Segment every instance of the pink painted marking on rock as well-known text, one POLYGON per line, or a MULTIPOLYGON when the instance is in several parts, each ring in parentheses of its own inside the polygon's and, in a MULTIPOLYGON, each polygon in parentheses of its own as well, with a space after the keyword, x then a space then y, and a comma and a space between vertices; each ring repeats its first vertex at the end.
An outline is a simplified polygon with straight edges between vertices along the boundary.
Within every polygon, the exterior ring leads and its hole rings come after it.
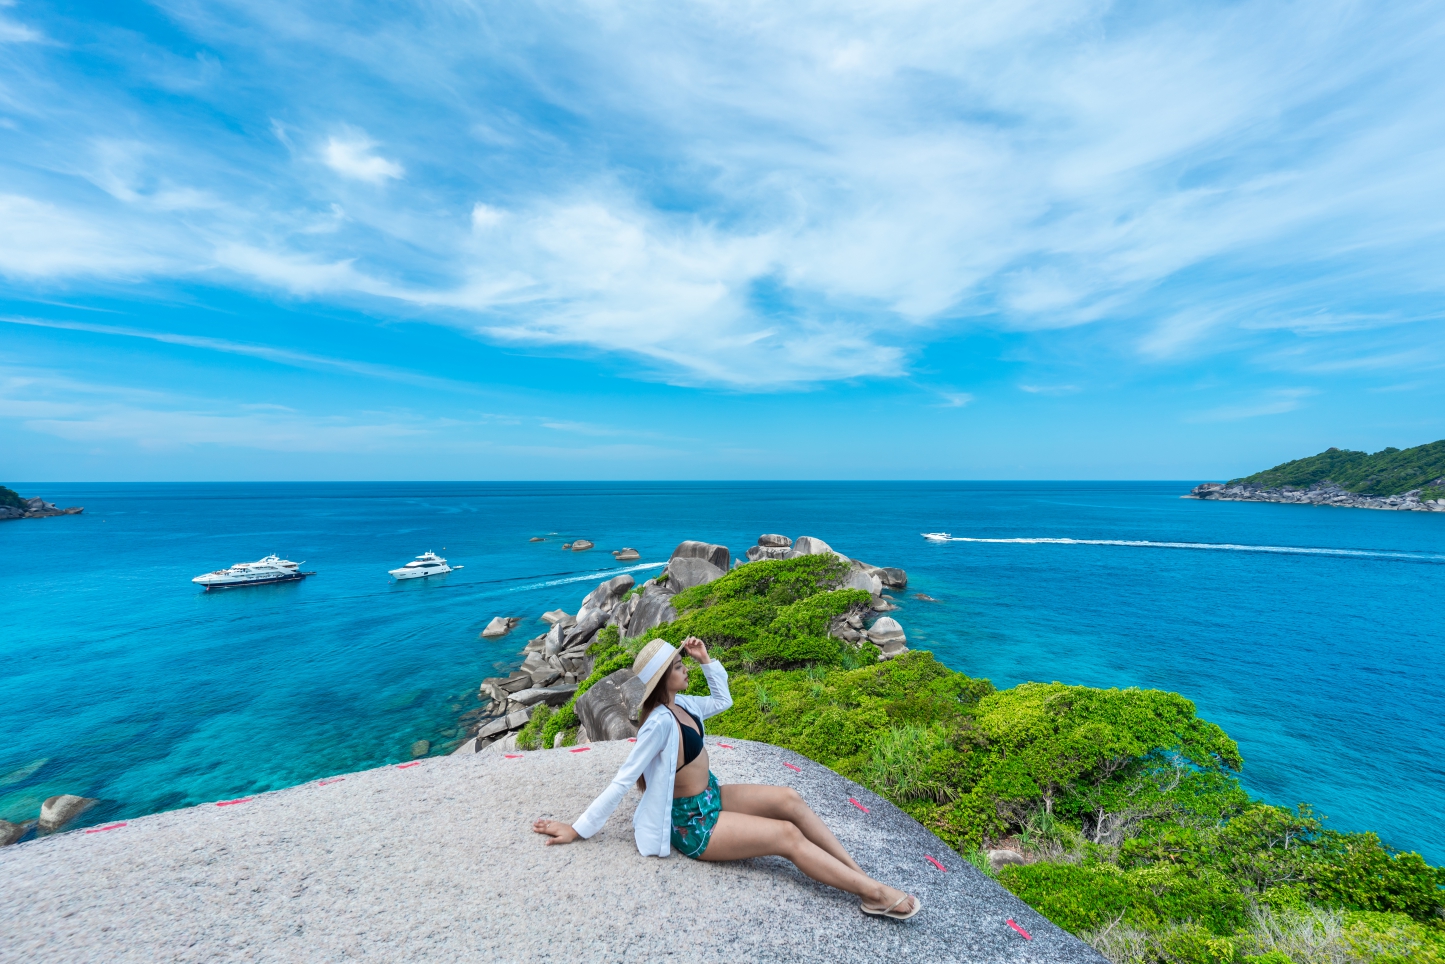
POLYGON ((943 872, 947 872, 947 869, 936 859, 930 855, 925 855, 925 859, 932 863, 937 869, 943 872))
POLYGON ((859 801, 852 797, 848 797, 848 801, 856 807, 866 814, 872 812, 866 806, 862 805, 859 801))
POLYGON ((587 746, 583 746, 579 747, 570 748, 569 752, 574 753, 586 752, 592 748, 587 746))
POLYGON ((795 765, 790 763, 784 762, 783 765, 797 772, 801 772, 801 768, 795 765))
POLYGON ((96 828, 85 829, 84 834, 92 834, 117 829, 128 825, 125 821, 96 828))
POLYGON ((716 745, 723 748, 732 749, 736 748, 731 745, 723 743, 717 743, 716 745))
POLYGON ((345 777, 339 777, 335 778, 331 778, 318 781, 318 786, 324 786, 338 782, 344 781, 345 777))
POLYGON ((215 805, 219 807, 240 804, 250 801, 252 798, 246 797, 248 798, 239 798, 226 801, 217 802, 215 805))
POLYGON ((416 761, 414 762, 399 765, 395 768, 403 769, 420 765, 420 761, 416 761))
POLYGON ((1006 923, 1027 940, 1031 940, 1031 935, 1012 919, 1008 919, 1006 923))
POLYGON ((504 754, 504 759, 522 759, 522 754, 504 754))
POLYGON ((627 742, 634 743, 636 742, 636 738, 628 738, 627 742))

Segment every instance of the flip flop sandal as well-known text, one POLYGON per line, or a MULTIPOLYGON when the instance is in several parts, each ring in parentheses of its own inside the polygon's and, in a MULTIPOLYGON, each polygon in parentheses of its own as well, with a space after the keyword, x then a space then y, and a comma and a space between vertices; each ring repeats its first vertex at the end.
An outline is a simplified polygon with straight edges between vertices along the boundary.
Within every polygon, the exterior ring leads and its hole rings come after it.
POLYGON ((921 909, 921 902, 915 895, 906 894, 888 907, 881 910, 870 909, 867 905, 860 902, 860 909, 866 914, 874 916, 883 916, 898 920, 906 920, 917 914, 921 909), (911 897, 914 902, 913 907, 910 911, 902 912, 894 909, 911 897))

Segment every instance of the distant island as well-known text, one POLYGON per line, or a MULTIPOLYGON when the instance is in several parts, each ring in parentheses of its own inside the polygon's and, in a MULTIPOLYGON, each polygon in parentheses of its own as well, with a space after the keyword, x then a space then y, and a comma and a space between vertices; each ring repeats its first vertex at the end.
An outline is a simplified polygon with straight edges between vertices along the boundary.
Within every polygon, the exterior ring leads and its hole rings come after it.
POLYGON ((49 503, 38 497, 24 498, 8 487, 0 486, 0 521, 24 518, 40 518, 63 515, 75 515, 84 512, 83 507, 58 508, 54 503, 49 503))
POLYGON ((1402 450, 1390 446, 1374 454, 1331 447, 1318 455, 1287 462, 1264 471, 1225 483, 1206 483, 1196 486, 1185 498, 1209 500, 1274 502, 1392 510, 1445 512, 1445 439, 1402 450))

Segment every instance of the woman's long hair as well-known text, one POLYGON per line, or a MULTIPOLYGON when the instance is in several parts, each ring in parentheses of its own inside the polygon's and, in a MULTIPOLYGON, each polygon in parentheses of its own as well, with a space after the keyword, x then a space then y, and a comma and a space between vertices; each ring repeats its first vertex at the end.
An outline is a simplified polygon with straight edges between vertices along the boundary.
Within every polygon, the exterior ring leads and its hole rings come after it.
MULTIPOLYGON (((660 680, 644 700, 639 710, 639 729, 653 711, 665 703, 668 695, 664 681, 660 680)), ((637 783, 638 788, 644 792, 646 791, 646 783, 645 776, 639 776, 637 783)), ((670 662, 662 672, 666 674, 670 674, 674 665, 670 662)))

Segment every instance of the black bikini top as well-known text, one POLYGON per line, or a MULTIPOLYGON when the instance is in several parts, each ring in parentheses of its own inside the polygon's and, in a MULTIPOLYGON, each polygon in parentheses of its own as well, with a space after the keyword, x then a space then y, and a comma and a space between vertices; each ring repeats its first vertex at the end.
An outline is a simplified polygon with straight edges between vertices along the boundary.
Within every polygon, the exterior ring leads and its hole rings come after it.
POLYGON ((681 731, 683 748, 683 762, 682 766, 686 766, 695 760, 703 750, 702 721, 698 716, 683 708, 697 724, 697 731, 683 725, 679 719, 678 724, 681 731))

